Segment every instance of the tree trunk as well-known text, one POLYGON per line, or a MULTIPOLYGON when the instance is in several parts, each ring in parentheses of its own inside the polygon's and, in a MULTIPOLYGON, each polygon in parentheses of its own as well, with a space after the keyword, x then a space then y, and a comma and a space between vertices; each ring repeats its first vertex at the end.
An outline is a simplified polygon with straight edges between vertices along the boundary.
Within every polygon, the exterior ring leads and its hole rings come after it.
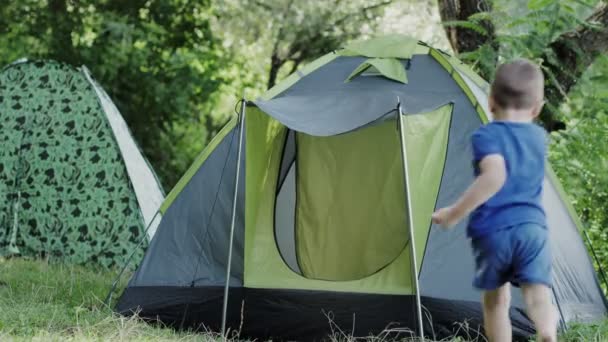
POLYGON ((591 24, 599 24, 599 27, 593 27, 585 26, 563 34, 549 46, 549 54, 545 53, 542 57, 546 68, 545 75, 548 81, 545 89, 547 105, 541 114, 541 120, 549 131, 563 128, 563 124, 556 120, 558 106, 563 102, 569 91, 577 82, 588 67, 594 62, 596 58, 608 51, 608 4, 602 3, 586 21, 591 24))
POLYGON ((275 85, 279 70, 281 68, 285 61, 283 59, 279 58, 276 52, 272 54, 271 59, 271 67, 269 73, 268 86, 267 90, 271 88, 275 85))
MULTIPOLYGON (((484 33, 468 28, 456 25, 449 25, 445 26, 445 30, 452 49, 457 55, 461 53, 474 51, 485 44, 490 44, 495 52, 499 47, 495 39, 495 30, 494 26, 490 20, 481 20, 477 23, 486 31, 484 33)), ((442 22, 464 21, 468 21, 470 16, 483 12, 491 12, 492 6, 490 0, 438 0, 439 9, 442 22)), ((488 79, 492 72, 488 67, 479 66, 483 68, 480 72, 481 76, 488 79)))

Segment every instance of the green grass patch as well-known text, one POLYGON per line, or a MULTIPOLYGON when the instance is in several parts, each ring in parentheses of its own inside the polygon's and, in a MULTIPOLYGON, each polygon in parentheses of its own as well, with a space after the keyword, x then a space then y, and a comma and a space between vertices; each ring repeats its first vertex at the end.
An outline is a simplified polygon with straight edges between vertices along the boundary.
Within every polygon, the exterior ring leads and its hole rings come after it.
MULTIPOLYGON (((103 301, 115 277, 117 272, 81 266, 70 266, 43 261, 14 258, 16 259, 0 259, 0 341, 198 341, 222 341, 217 334, 210 334, 179 332, 156 325, 147 324, 136 317, 123 317, 115 314, 103 301)), ((593 325, 574 325, 561 337, 560 341, 608 341, 608 320, 601 324, 593 325)), ((354 341, 356 340, 338 332, 330 341, 354 341)), ((375 338, 362 339, 379 342, 384 341, 381 335, 375 338)), ((126 274, 117 294, 121 292, 128 278, 126 274)), ((473 337, 472 341, 481 341, 484 339, 473 337)), ((465 341, 460 338, 452 341, 465 341)))
POLYGON ((0 259, 0 341, 154 341, 186 341, 217 340, 215 336, 211 335, 180 333, 145 323, 136 318, 125 318, 113 313, 110 307, 104 305, 103 300, 117 272, 79 266, 71 266, 16 258, 7 260, 0 259))

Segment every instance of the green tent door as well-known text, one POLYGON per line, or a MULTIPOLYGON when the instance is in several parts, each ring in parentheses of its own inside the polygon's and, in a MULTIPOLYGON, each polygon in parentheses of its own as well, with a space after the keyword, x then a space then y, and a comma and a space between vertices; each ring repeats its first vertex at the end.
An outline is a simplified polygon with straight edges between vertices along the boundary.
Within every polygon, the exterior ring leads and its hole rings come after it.
MULTIPOLYGON (((411 280, 408 231, 399 136, 396 121, 390 120, 336 136, 322 137, 291 131, 257 110, 248 113, 247 188, 245 280, 246 286, 314 289, 360 292, 411 293, 411 280), (253 162, 262 152, 266 157, 253 162)), ((414 227, 419 268, 431 224, 430 215, 434 209, 445 160, 452 109, 450 104, 430 112, 406 116, 406 146, 409 160, 414 227)))

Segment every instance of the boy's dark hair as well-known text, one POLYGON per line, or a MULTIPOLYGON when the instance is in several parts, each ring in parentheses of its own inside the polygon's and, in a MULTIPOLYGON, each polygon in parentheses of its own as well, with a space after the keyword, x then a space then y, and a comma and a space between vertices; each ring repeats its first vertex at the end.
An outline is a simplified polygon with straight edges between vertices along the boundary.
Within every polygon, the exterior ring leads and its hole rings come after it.
POLYGON ((491 94, 497 105, 504 109, 528 109, 533 107, 540 103, 544 97, 544 77, 540 68, 535 64, 525 59, 519 59, 501 65, 497 68, 494 82, 492 83, 491 94))

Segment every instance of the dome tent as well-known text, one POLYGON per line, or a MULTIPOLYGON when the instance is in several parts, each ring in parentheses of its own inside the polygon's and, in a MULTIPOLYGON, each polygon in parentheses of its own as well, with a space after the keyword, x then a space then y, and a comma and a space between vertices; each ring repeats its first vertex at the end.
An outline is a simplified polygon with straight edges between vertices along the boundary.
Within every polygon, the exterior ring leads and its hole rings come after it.
POLYGON ((152 170, 138 149, 122 117, 104 90, 95 82, 86 68, 78 70, 66 64, 53 61, 35 61, 19 60, 0 71, 0 176, 0 255, 46 256, 74 263, 97 263, 107 267, 122 263, 142 240, 147 224, 149 237, 153 236, 158 220, 153 217, 164 198, 163 192, 152 170))
MULTIPOLYGON (((447 233, 432 224, 430 217, 435 208, 450 204, 473 181, 469 136, 488 119, 487 98, 488 84, 455 58, 415 40, 401 36, 387 36, 353 44, 323 57, 302 68, 259 98, 243 106, 240 117, 230 122, 204 151, 162 204, 163 218, 143 260, 117 303, 116 311, 159 320, 176 327, 219 329, 225 323, 246 337, 303 340, 323 339, 335 324, 356 336, 377 334, 387 327, 417 329, 421 317, 425 335, 441 339, 459 332, 467 334, 457 322, 466 322, 472 331, 478 331, 482 319, 480 295, 471 285, 474 267, 463 223, 447 233), (416 305, 419 294, 422 308, 416 305)), ((549 167, 543 199, 554 244, 554 299, 559 308, 562 326, 574 321, 600 320, 607 313, 604 298, 579 232, 581 226, 549 167)), ((511 312, 515 338, 526 339, 533 333, 533 325, 524 312, 523 298, 516 292, 511 312)))

